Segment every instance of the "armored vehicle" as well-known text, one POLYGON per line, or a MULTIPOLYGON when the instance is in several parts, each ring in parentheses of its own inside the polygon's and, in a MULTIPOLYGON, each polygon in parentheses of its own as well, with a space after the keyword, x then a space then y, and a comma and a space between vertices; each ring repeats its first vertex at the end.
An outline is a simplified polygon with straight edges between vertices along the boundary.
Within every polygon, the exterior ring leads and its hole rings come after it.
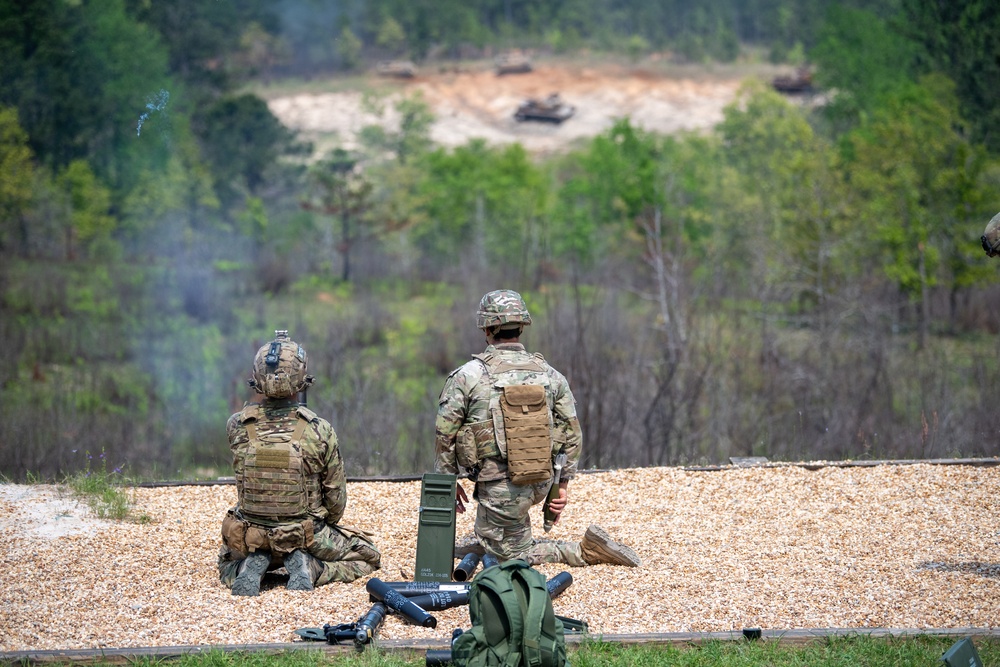
POLYGON ((417 70, 415 64, 409 61, 382 61, 377 64, 376 68, 378 75, 383 76, 401 78, 411 78, 416 76, 417 70))
POLYGON ((783 75, 775 77, 772 81, 772 86, 776 91, 787 94, 806 93, 812 91, 812 74, 809 68, 805 67, 799 67, 793 75, 783 75))
POLYGON ((512 52, 498 55, 494 60, 497 76, 509 74, 527 73, 532 71, 532 64, 530 59, 526 55, 512 52))
POLYGON ((521 122, 530 120, 544 122, 549 122, 559 124, 571 117, 575 112, 574 106, 563 103, 558 93, 554 93, 541 100, 532 98, 527 100, 520 105, 514 115, 515 120, 521 122))

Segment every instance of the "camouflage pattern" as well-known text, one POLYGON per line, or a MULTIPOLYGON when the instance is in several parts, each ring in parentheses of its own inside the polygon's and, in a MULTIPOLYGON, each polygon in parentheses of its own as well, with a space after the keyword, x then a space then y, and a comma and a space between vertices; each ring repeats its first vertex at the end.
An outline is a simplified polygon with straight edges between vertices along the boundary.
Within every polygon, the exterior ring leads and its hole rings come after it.
POLYGON ((991 219, 987 226, 981 239, 982 245, 986 253, 990 257, 997 256, 1000 252, 1000 212, 991 219))
MULTIPOLYGON (((328 422, 291 400, 264 400, 260 405, 251 404, 232 416, 227 423, 227 432, 232 453, 240 508, 244 503, 245 462, 251 448, 248 424, 252 423, 261 437, 266 437, 273 425, 279 428, 293 415, 302 416, 308 422, 297 445, 308 486, 318 489, 317 493, 309 495, 307 511, 301 516, 290 519, 312 518, 317 524, 327 523, 334 524, 342 517, 346 504, 346 477, 336 434, 328 422)), ((258 520, 261 525, 274 526, 283 521, 258 520)))
MULTIPOLYGON (((378 570, 380 566, 380 555, 371 542, 363 537, 334 526, 323 525, 314 533, 314 544, 307 550, 320 561, 322 569, 313 586, 319 586, 333 582, 350 582, 378 570)), ((231 588, 236 578, 239 565, 246 555, 223 544, 218 557, 218 565, 221 583, 231 588)), ((282 567, 283 563, 281 556, 272 554, 269 571, 282 567)))
POLYGON ((545 562, 560 562, 575 566, 585 565, 580 545, 576 542, 534 541, 529 513, 531 507, 543 501, 548 491, 549 485, 546 481, 535 485, 523 486, 514 485, 508 480, 502 479, 490 482, 477 483, 475 497, 478 503, 474 532, 485 550, 503 560, 522 558, 533 565, 545 562))
MULTIPOLYGON (((436 421, 436 469, 438 473, 457 474, 461 473, 456 454, 456 436, 462 425, 490 420, 494 422, 497 445, 502 453, 506 450, 502 421, 491 415, 491 405, 498 401, 496 390, 490 383, 486 365, 480 358, 475 358, 453 372, 447 379, 440 395, 436 421)), ((537 354, 530 354, 521 343, 502 343, 488 346, 482 356, 495 357, 514 365, 539 365, 545 374, 547 400, 551 408, 554 449, 553 458, 561 451, 568 456, 562 475, 563 480, 570 481, 576 475, 582 442, 582 433, 576 413, 575 401, 566 378, 537 354)), ((478 477, 481 482, 507 478, 506 463, 499 456, 484 460, 478 477)), ((538 371, 526 370, 510 373, 516 379, 536 381, 532 376, 538 371)))
MULTIPOLYGON (((531 506, 544 500, 549 486, 547 482, 524 486, 511 484, 507 475, 507 466, 501 455, 481 460, 474 496, 479 502, 475 527, 477 539, 483 548, 501 558, 524 557, 531 562, 560 562, 576 565, 584 564, 578 544, 533 540, 529 512, 531 506)), ((436 422, 436 469, 438 473, 458 474, 462 472, 456 456, 456 437, 462 425, 490 420, 490 406, 495 394, 486 365, 480 358, 475 358, 452 373, 446 381, 440 396, 436 422)), ((502 343, 489 346, 481 357, 501 358, 513 365, 540 365, 547 379, 546 392, 552 415, 553 457, 561 451, 568 456, 561 478, 567 482, 576 475, 582 443, 582 433, 576 413, 575 402, 566 379, 539 355, 531 354, 519 343, 502 343)), ((494 420, 498 447, 504 452, 502 424, 494 420)), ((529 374, 537 371, 518 371, 529 374)))
POLYGON ((289 339, 286 331, 277 331, 275 340, 261 347, 255 355, 252 371, 251 384, 259 392, 270 398, 286 398, 294 396, 309 384, 311 379, 307 374, 307 356, 304 348, 289 339))
POLYGON ((489 329, 506 324, 512 324, 531 325, 531 318, 523 299, 518 292, 511 290, 496 290, 485 294, 481 300, 477 314, 477 329, 489 329))
MULTIPOLYGON (((314 527, 313 540, 307 551, 323 562, 323 570, 315 585, 336 581, 350 581, 378 569, 380 565, 380 554, 367 534, 337 525, 344 513, 347 501, 345 472, 336 435, 330 423, 289 399, 276 400, 266 399, 260 404, 250 404, 230 417, 227 428, 237 486, 238 502, 233 511, 236 517, 249 525, 272 531, 285 529, 310 519, 314 527), (252 447, 248 424, 259 433, 275 437, 284 433, 291 440, 286 424, 300 420, 306 421, 301 437, 291 445, 297 450, 305 477, 305 486, 310 490, 304 512, 300 516, 267 518, 255 516, 251 522, 243 512, 246 490, 246 461, 252 447)), ((220 580, 230 587, 240 563, 246 556, 243 545, 227 544, 224 539, 218 561, 220 580)), ((272 553, 271 569, 282 567, 282 554, 272 553)))

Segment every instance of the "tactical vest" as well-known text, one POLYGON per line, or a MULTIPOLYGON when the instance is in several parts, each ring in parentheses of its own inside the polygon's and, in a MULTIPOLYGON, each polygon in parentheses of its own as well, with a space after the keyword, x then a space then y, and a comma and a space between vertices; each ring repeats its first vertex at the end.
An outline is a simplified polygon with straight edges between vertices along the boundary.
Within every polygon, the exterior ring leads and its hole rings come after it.
POLYGON ((510 361, 497 352, 472 356, 480 360, 485 366, 490 388, 489 420, 469 425, 469 431, 476 446, 476 455, 479 460, 497 455, 506 461, 508 476, 513 484, 525 485, 548 481, 552 476, 552 421, 548 395, 549 379, 543 357, 537 353, 522 361, 510 361))
POLYGON ((251 522, 258 521, 264 524, 299 521, 309 517, 309 510, 317 508, 320 503, 319 478, 315 475, 307 475, 302 459, 300 443, 307 426, 318 417, 305 407, 298 407, 281 418, 265 418, 258 406, 253 405, 242 411, 241 420, 246 429, 249 439, 243 463, 241 508, 244 517, 251 522))

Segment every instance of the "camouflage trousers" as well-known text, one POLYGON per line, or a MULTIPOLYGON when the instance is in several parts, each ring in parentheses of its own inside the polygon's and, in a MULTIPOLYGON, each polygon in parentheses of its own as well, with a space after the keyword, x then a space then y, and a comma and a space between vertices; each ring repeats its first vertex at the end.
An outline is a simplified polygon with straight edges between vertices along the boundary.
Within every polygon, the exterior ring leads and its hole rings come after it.
POLYGON ((476 538, 461 540, 456 546, 455 556, 460 558, 471 552, 490 553, 502 560, 520 558, 533 565, 541 563, 565 563, 573 567, 586 566, 579 542, 539 540, 533 538, 529 512, 532 506, 543 501, 549 489, 549 482, 523 486, 514 485, 507 479, 476 483, 474 496, 478 503, 477 514, 474 529, 476 538))
MULTIPOLYGON (((349 582, 369 574, 380 568, 380 553, 372 542, 361 532, 348 528, 323 524, 320 528, 315 530, 312 544, 307 548, 308 552, 319 560, 323 569, 313 585, 318 586, 333 582, 349 582)), ((236 578, 240 563, 246 558, 247 554, 242 551, 243 546, 229 545, 224 538, 218 559, 218 566, 221 583, 231 588, 236 578)), ((275 570, 283 566, 283 556, 272 553, 268 571, 275 570)))

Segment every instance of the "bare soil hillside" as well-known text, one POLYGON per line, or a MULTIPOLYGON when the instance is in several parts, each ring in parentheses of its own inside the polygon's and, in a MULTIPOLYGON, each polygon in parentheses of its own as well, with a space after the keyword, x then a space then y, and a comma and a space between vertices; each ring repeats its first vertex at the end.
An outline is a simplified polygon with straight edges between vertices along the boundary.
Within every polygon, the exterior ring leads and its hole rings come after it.
MULTIPOLYGON (((555 602, 556 613, 588 621, 592 633, 617 634, 811 628, 992 628, 1000 618, 1000 467, 922 464, 810 469, 795 466, 728 469, 708 472, 661 468, 583 474, 571 483, 567 512, 548 538, 577 541, 589 524, 596 523, 639 552, 642 568, 538 566, 548 577, 569 570, 575 581, 555 602)), ((370 606, 364 581, 324 586, 312 592, 287 591, 280 576, 269 576, 259 597, 237 598, 218 582, 216 566, 221 518, 237 496, 234 485, 135 489, 138 510, 153 519, 149 524, 99 522, 56 487, 0 484, 0 651, 292 642, 295 628, 356 621, 370 606)), ((380 579, 398 581, 413 575, 420 482, 358 482, 347 485, 350 501, 344 523, 372 530, 383 557, 380 579)), ((454 628, 470 626, 466 607, 436 613, 436 630, 409 625, 390 615, 381 632, 382 639, 446 639, 454 628)), ((459 515, 458 536, 471 532, 472 512, 459 515)))
POLYGON ((747 78, 764 76, 760 69, 719 72, 602 64, 542 63, 528 73, 499 76, 488 66, 471 67, 458 71, 423 71, 414 78, 392 82, 383 100, 385 113, 381 118, 366 111, 361 90, 269 95, 269 108, 286 125, 323 146, 336 142, 352 148, 357 132, 366 125, 381 124, 396 128, 399 120, 392 107, 400 97, 421 94, 437 117, 431 132, 432 140, 444 146, 461 145, 476 137, 494 144, 518 142, 536 154, 560 150, 580 138, 593 136, 609 128, 618 118, 629 117, 635 126, 662 133, 706 130, 722 120, 722 109, 734 99, 741 82, 747 78), (515 121, 514 112, 526 98, 542 98, 557 92, 565 103, 575 107, 575 115, 561 124, 515 121))

